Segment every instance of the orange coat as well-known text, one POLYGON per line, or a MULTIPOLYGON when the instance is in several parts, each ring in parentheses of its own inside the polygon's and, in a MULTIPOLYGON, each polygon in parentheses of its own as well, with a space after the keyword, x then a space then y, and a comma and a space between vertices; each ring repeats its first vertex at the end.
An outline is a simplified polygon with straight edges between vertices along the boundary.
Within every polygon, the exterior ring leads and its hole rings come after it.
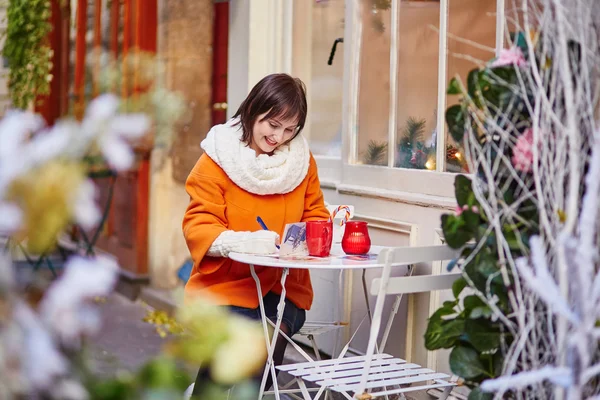
MULTIPOLYGON (((227 258, 206 256, 207 252, 216 238, 225 230, 242 231, 256 231, 261 229, 256 220, 257 215, 261 217, 269 229, 278 233, 282 236, 284 228, 287 223, 327 219, 329 214, 325 206, 318 176, 316 163, 311 154, 308 171, 303 181, 292 191, 285 194, 259 195, 240 189, 210 157, 204 154, 200 158, 191 172, 186 183, 186 190, 190 197, 190 203, 183 219, 183 232, 194 263, 190 278, 185 288, 186 299, 196 293, 213 295, 219 304, 254 308, 258 307, 258 299, 256 293, 256 285, 250 273, 249 266, 227 258)), ((286 281, 287 298, 301 309, 310 310, 313 298, 313 292, 308 269, 291 269, 286 281)), ((280 295, 282 289, 280 283, 282 269, 256 266, 256 271, 261 283, 262 296, 270 291, 280 295)))

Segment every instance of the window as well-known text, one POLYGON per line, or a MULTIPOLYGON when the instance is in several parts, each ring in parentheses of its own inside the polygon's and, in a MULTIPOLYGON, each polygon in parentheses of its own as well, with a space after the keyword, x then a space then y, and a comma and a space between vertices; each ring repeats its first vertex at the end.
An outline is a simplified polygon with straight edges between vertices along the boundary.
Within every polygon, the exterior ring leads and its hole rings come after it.
POLYGON ((344 60, 344 45, 337 39, 343 39, 344 33, 344 22, 345 0, 294 1, 293 46, 293 60, 292 73, 302 79, 306 83, 309 111, 304 134, 308 138, 313 155, 341 158, 342 148, 342 112, 344 60), (335 56, 330 60, 330 55, 335 45, 335 56))
POLYGON ((383 188, 441 195, 446 195, 447 189, 425 188, 423 179, 429 179, 426 186, 432 186, 436 180, 452 182, 443 172, 466 172, 466 166, 462 150, 448 135, 444 118, 445 109, 457 101, 456 96, 446 96, 446 85, 452 77, 458 76, 465 82, 469 71, 492 58, 502 35, 497 34, 496 0, 347 0, 352 5, 345 16, 352 24, 345 46, 352 54, 347 71, 349 80, 347 124, 345 130, 349 141, 345 176, 383 188), (398 178, 407 176, 390 173, 408 170, 423 170, 399 185, 398 178), (376 166, 376 172, 366 169, 365 165, 376 166), (433 175, 430 179, 421 174, 433 175), (359 176, 370 176, 364 180, 359 176))
MULTIPOLYGON (((477 66, 485 63, 494 57, 496 44, 496 0, 460 0, 449 2, 448 27, 447 83, 453 77, 457 76, 466 84, 468 72, 477 66)), ((467 168, 461 148, 452 139, 445 128, 445 135, 446 157, 445 170, 449 172, 465 172, 467 168)), ((457 96, 446 96, 446 108, 457 103, 457 96)))

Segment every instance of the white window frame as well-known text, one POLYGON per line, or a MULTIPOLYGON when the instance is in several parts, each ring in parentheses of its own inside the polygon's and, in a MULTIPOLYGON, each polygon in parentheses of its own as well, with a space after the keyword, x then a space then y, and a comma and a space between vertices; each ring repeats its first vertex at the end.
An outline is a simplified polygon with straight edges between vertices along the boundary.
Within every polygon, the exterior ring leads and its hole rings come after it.
MULTIPOLYGON (((445 122, 448 48, 447 42, 448 8, 450 0, 440 0, 440 21, 438 83, 438 109, 437 124, 436 171, 393 168, 393 152, 388 152, 388 166, 374 166, 357 164, 358 112, 358 87, 360 76, 359 58, 361 42, 362 24, 360 16, 360 0, 346 0, 344 43, 344 84, 342 124, 342 158, 315 156, 319 165, 321 180, 329 184, 336 181, 341 185, 350 185, 384 193, 395 192, 406 192, 433 198, 446 198, 455 196, 453 185, 455 173, 445 172, 446 130, 445 122)), ((390 105, 388 133, 389 148, 395 148, 397 120, 397 48, 399 44, 399 22, 400 0, 392 0, 391 18, 390 69, 390 105)), ((496 0, 497 4, 496 27, 496 54, 504 47, 504 20, 505 0, 496 0)))

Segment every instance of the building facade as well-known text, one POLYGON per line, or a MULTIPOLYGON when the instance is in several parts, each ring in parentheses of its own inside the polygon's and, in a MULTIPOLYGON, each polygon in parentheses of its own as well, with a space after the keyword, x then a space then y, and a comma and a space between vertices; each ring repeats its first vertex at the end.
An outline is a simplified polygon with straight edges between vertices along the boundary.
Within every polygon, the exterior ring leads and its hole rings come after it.
MULTIPOLYGON (((457 100, 445 93, 449 79, 458 75, 465 83, 469 70, 488 61, 503 47, 505 31, 503 14, 505 5, 502 0, 373 1, 369 0, 230 0, 228 6, 227 115, 231 116, 254 84, 267 73, 288 72, 306 82, 309 101, 309 117, 305 133, 318 163, 322 189, 329 204, 354 204, 357 219, 368 221, 373 243, 390 246, 427 245, 442 243, 440 216, 455 209, 453 184, 456 171, 468 173, 461 147, 450 139, 444 123, 445 110, 457 100)), ((171 171, 154 172, 153 199, 163 202, 151 212, 151 270, 157 276, 176 267, 185 253, 177 219, 173 219, 171 237, 167 245, 154 245, 164 242, 164 207, 182 215, 188 200, 182 185, 171 180, 171 171)), ((389 351, 435 369, 447 369, 446 357, 426 352, 423 337, 428 317, 443 301, 444 293, 412 295, 404 301, 395 323, 389 351)), ((333 273, 313 274, 316 299, 308 318, 325 321, 340 320, 349 321, 346 337, 360 324, 365 312, 361 271, 339 277, 333 273)), ((367 327, 364 323, 351 346, 358 352, 366 345, 367 327)), ((441 265, 418 265, 417 274, 444 273, 446 269, 441 265)), ((323 348, 331 352, 336 342, 332 336, 318 339, 323 348)), ((195 132, 192 145, 198 145, 207 131, 195 132)), ((369 273, 365 278, 368 282, 377 273, 369 273)))

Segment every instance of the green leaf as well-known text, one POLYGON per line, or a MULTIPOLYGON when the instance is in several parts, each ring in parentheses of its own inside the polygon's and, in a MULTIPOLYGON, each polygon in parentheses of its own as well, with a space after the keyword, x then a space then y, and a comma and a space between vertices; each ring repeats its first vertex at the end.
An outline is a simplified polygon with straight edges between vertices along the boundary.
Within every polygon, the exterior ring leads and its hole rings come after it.
POLYGON ((476 295, 468 295, 470 296, 466 296, 463 300, 463 307, 467 310, 471 310, 475 308, 484 306, 487 304, 476 295))
POLYGON ((500 339, 501 335, 500 333, 490 320, 482 319, 469 319, 465 321, 464 327, 465 333, 465 338, 472 344, 474 348, 480 352, 485 352, 497 349, 500 345, 500 339))
POLYGON ((464 332, 465 320, 461 319, 445 320, 436 320, 430 319, 425 335, 425 347, 429 350, 434 350, 444 348, 449 348, 453 347, 459 338, 464 332))
POLYGON ((191 378, 177 365, 176 361, 170 358, 163 356, 152 360, 147 363, 137 373, 138 382, 141 386, 155 390, 175 390, 179 393, 183 392, 188 386, 191 378))
POLYGON ((447 92, 447 94, 452 95, 458 95, 462 93, 462 91, 459 83, 456 77, 453 77, 450 81, 448 85, 447 92))
POLYGON ((135 393, 134 382, 128 379, 119 378, 110 380, 93 382, 89 386, 90 400, 102 400, 125 399, 133 399, 135 393))
POLYGON ((452 300, 454 301, 447 300, 449 301, 444 301, 443 304, 442 308, 449 310, 454 310, 454 309, 458 304, 458 300, 452 300))
POLYGON ((471 319, 476 319, 484 317, 485 318, 490 318, 493 313, 491 309, 487 306, 481 306, 473 308, 468 316, 471 319))
POLYGON ((459 302, 455 301, 445 301, 443 304, 429 319, 425 335, 425 345, 428 349, 433 350, 447 346, 451 346, 464 330, 462 327, 457 327, 453 325, 446 326, 455 320, 446 320, 442 318, 445 317, 458 314, 455 308, 459 302), (451 332, 456 328, 456 333, 451 332))
POLYGON ((446 242, 451 248, 458 249, 465 245, 470 240, 473 238, 473 233, 469 231, 463 219, 454 215, 449 214, 445 214, 441 216, 442 222, 442 229, 446 242))
POLYGON ((480 75, 483 75, 479 69, 474 69, 469 72, 467 80, 467 87, 468 93, 474 103, 477 107, 481 108, 482 105, 480 99, 481 94, 480 75))
POLYGON ((478 232, 479 226, 481 222, 480 216, 479 214, 474 212, 470 209, 468 209, 463 211, 461 215, 465 223, 468 228, 468 230, 474 233, 478 232))
POLYGON ((477 270, 480 275, 485 278, 486 282, 492 275, 493 277, 492 282, 498 283, 502 283, 502 279, 499 268, 497 262, 496 256, 488 253, 484 253, 479 257, 479 261, 477 270))
POLYGON ((445 302, 444 302, 443 306, 436 310, 429 319, 429 321, 439 321, 439 322, 443 321, 443 317, 450 315, 457 314, 457 310, 456 312, 455 307, 457 305, 457 301, 447 301, 445 302))
POLYGON ((483 88, 482 94, 486 101, 499 108, 504 111, 510 116, 510 120, 514 123, 515 121, 527 119, 517 107, 523 100, 519 95, 515 93, 509 85, 513 85, 518 84, 517 74, 513 65, 509 66, 498 67, 491 69, 486 69, 479 77, 479 86, 483 88), (507 108, 512 103, 510 110, 507 108))
POLYGON ((453 293, 456 298, 458 298, 460 294, 467 285, 467 281, 463 278, 465 277, 460 277, 453 283, 452 288, 453 293))
POLYGON ((465 133, 465 119, 463 111, 461 105, 455 105, 448 108, 445 115, 449 131, 453 139, 458 143, 462 143, 463 138, 465 133))
POLYGON ((493 376, 496 377, 501 376, 504 364, 504 356, 501 351, 497 351, 493 356, 493 362, 492 360, 493 368, 493 376))
POLYGON ((460 345, 453 349, 449 357, 450 367, 453 373, 467 380, 476 378, 482 375, 487 375, 487 371, 481 362, 478 353, 472 348, 460 345))
POLYGON ((472 389, 470 393, 469 392, 468 400, 492 400, 493 398, 493 394, 491 393, 484 392, 478 387, 473 389, 472 389))
POLYGON ((468 264, 464 266, 464 270, 472 281, 477 289, 483 292, 487 291, 487 281, 493 274, 492 283, 502 284, 502 278, 499 273, 499 269, 496 263, 495 255, 491 254, 485 249, 479 252, 468 264))
POLYGON ((474 196, 471 180, 464 175, 459 174, 455 178, 454 184, 455 192, 455 196, 458 204, 461 208, 465 205, 470 205, 468 200, 474 196))

